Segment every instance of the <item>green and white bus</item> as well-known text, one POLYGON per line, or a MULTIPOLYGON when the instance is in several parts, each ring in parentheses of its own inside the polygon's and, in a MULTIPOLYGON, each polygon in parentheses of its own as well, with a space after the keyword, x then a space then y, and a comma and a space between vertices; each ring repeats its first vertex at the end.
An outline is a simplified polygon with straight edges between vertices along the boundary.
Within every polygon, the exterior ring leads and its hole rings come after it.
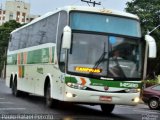
POLYGON ((12 89, 13 95, 18 96, 22 95, 24 93, 30 93, 46 97, 46 103, 48 107, 54 107, 61 101, 96 105, 100 105, 103 112, 107 113, 111 113, 115 105, 121 104, 122 105, 136 105, 139 101, 140 90, 143 71, 143 53, 142 47, 145 40, 149 47, 149 57, 156 57, 156 46, 155 41, 151 36, 146 35, 144 40, 142 39, 139 18, 136 16, 128 13, 105 9, 89 7, 75 6, 69 6, 46 14, 26 25, 13 31, 11 34, 8 48, 6 74, 6 85, 12 89))

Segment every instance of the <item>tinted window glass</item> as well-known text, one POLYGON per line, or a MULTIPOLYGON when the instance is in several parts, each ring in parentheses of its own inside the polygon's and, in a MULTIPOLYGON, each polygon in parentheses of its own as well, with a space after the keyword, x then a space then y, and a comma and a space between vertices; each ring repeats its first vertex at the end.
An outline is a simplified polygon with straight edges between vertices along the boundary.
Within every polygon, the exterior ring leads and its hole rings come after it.
POLYGON ((27 47, 39 45, 41 41, 41 38, 42 40, 45 35, 43 35, 43 32, 42 34, 40 27, 41 29, 41 23, 42 25, 43 21, 40 21, 36 23, 31 26, 29 26, 29 39, 27 43, 27 47))
POLYGON ((44 26, 46 33, 46 37, 47 35, 46 41, 43 41, 43 43, 47 43, 45 42, 50 43, 55 43, 56 41, 57 30, 58 20, 58 13, 54 15, 49 17, 47 20, 47 22, 46 26, 44 26))
POLYGON ((29 33, 30 31, 29 41, 28 45, 26 46, 29 46, 27 47, 41 44, 50 43, 54 43, 56 42, 57 28, 58 18, 58 13, 51 16, 36 23, 31 27, 30 25, 30 29, 29 33))
POLYGON ((17 32, 12 34, 12 39, 10 45, 10 50, 17 50, 19 47, 19 33, 17 32))
POLYGON ((12 39, 10 44, 9 45, 9 50, 15 50, 38 45, 48 43, 55 43, 56 41, 57 32, 58 18, 59 13, 57 13, 42 20, 38 22, 24 28, 19 31, 16 32, 12 34, 12 39))
POLYGON ((72 46, 68 54, 68 71, 73 73, 71 74, 81 74, 107 77, 112 78, 121 79, 122 81, 125 77, 125 81, 127 79, 140 79, 142 74, 141 69, 142 69, 141 54, 141 48, 140 44, 142 44, 136 39, 131 39, 123 37, 110 36, 103 34, 83 33, 79 33, 72 31, 72 46))
POLYGON ((20 35, 19 49, 25 48, 26 46, 26 44, 28 40, 27 38, 29 37, 27 37, 28 33, 27 29, 22 29, 20 35))
POLYGON ((140 42, 134 41, 136 40, 121 37, 117 37, 111 36, 109 38, 109 77, 119 77, 136 78, 140 78, 142 73, 141 72, 141 64, 142 66, 140 54, 141 47, 139 43, 140 42))
POLYGON ((96 72, 92 74, 104 76, 108 75, 107 74, 107 62, 108 56, 107 52, 108 48, 108 39, 106 35, 100 35, 77 33, 73 33, 72 49, 71 50, 69 55, 68 64, 68 70, 72 72, 79 73, 87 74, 91 74, 91 72, 87 71, 82 71, 76 70, 80 67, 91 70, 92 68, 95 69, 100 70, 100 72, 96 73, 96 72))
POLYGON ((160 90, 160 85, 158 85, 152 88, 152 89, 156 90, 160 90))
POLYGON ((70 22, 72 29, 82 30, 91 31, 101 32, 110 33, 118 34, 123 35, 138 37, 141 37, 140 29, 140 25, 138 21, 136 20, 115 16, 114 16, 99 14, 83 13, 79 12, 72 12, 71 15, 70 22))

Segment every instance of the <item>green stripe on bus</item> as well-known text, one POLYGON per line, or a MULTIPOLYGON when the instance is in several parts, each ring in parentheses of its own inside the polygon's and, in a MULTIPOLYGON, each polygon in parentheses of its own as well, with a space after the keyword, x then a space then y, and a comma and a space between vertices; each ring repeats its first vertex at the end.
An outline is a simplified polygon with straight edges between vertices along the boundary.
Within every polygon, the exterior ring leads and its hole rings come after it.
MULTIPOLYGON (((45 63, 49 63, 49 58, 50 60, 49 53, 49 48, 45 48, 41 49, 30 51, 27 53, 27 64, 32 64, 45 63)), ((8 55, 7 60, 7 65, 16 65, 17 63, 17 54, 12 54, 14 55, 8 55)), ((24 56, 23 58, 24 53, 23 52, 19 54, 21 54, 20 64, 23 64, 24 62, 24 56)), ((55 47, 52 47, 52 62, 54 62, 54 55, 55 47)))
POLYGON ((141 87, 141 83, 132 82, 118 81, 110 81, 104 80, 94 79, 90 79, 92 87, 93 86, 105 86, 112 87, 127 88, 140 88, 141 87))
POLYGON ((49 63, 49 48, 43 48, 45 49, 40 49, 32 51, 29 51, 28 53, 27 60, 27 64, 31 64, 44 63, 49 63))
MULTIPOLYGON (((110 87, 123 88, 141 88, 141 83, 132 82, 118 81, 113 81, 105 80, 95 79, 89 78, 90 82, 90 85, 93 86, 106 86, 110 87)), ((65 83, 69 82, 76 83, 79 81, 75 78, 77 77, 65 77, 65 83)))
POLYGON ((65 79, 65 83, 71 82, 72 83, 77 83, 78 82, 76 78, 74 77, 70 77, 66 76, 65 79))

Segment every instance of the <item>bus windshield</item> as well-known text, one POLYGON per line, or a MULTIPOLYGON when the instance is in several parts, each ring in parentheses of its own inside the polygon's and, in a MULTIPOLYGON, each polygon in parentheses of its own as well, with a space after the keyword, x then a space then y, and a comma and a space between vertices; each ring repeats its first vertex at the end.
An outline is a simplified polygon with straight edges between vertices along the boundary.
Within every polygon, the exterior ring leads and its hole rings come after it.
POLYGON ((71 12, 70 15, 70 25, 72 29, 79 30, 91 31, 100 32, 116 34, 130 36, 137 37, 141 37, 140 26, 139 22, 138 20, 122 17, 107 15, 93 13, 77 12, 71 12))
POLYGON ((106 35, 83 33, 73 33, 72 47, 69 53, 68 60, 68 71, 74 73, 96 76, 103 77, 122 78, 140 78, 141 76, 141 67, 142 69, 141 57, 140 52, 141 54, 141 48, 139 40, 135 39, 131 39, 123 37, 110 36, 106 35))

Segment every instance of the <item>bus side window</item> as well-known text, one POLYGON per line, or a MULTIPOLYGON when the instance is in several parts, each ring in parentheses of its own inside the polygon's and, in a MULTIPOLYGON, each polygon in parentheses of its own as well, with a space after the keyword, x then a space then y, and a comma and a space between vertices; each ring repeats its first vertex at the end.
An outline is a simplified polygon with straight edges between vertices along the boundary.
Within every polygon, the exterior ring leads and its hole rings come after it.
POLYGON ((12 35, 12 39, 10 44, 10 48, 8 49, 13 50, 17 50, 18 48, 19 43, 18 39, 19 41, 18 36, 18 31, 17 33, 13 33, 12 35))
POLYGON ((49 43, 56 43, 56 39, 57 31, 58 21, 59 13, 57 13, 53 15, 48 18, 47 20, 46 29, 47 27, 46 32, 47 40, 45 40, 49 43))

